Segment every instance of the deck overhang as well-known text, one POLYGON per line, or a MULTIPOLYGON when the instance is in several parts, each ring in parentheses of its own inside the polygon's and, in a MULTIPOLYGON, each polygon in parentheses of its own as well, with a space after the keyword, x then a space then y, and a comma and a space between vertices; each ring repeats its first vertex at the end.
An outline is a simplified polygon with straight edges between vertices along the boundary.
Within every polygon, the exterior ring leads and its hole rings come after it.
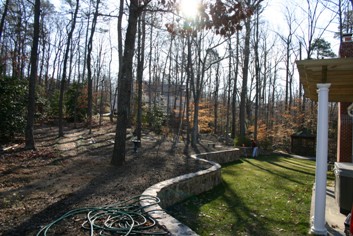
POLYGON ((322 83, 327 83, 331 84, 329 95, 329 102, 353 102, 353 58, 337 58, 333 59, 307 60, 296 61, 297 66, 299 73, 300 78, 300 82, 303 84, 305 96, 310 99, 314 101, 318 101, 317 84, 322 83))

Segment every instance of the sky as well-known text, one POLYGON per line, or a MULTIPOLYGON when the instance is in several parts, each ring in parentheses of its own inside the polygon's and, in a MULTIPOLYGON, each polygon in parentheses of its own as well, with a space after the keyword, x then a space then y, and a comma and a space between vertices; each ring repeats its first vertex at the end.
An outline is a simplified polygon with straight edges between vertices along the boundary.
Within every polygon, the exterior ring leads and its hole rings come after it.
MULTIPOLYGON (((300 6, 307 7, 307 0, 293 0, 289 1, 279 0, 264 0, 262 4, 264 6, 264 11, 262 14, 263 20, 267 22, 269 30, 276 32, 281 32, 285 37, 288 25, 285 18, 285 7, 287 6, 295 13, 297 20, 305 18, 305 15, 301 12, 300 6)), ((333 51, 338 55, 339 44, 339 40, 334 38, 333 33, 337 28, 337 24, 332 24, 329 28, 330 32, 325 33, 323 37, 326 41, 330 42, 333 51)), ((319 25, 320 26, 326 25, 331 13, 328 11, 320 18, 319 25)), ((115 24, 113 24, 112 36, 113 40, 117 37, 115 35, 116 29, 115 24)), ((57 6, 59 6, 62 0, 49 0, 57 6)), ((295 80, 299 82, 299 77, 297 71, 295 71, 295 80)), ((304 37, 306 32, 303 28, 301 33, 298 34, 304 37)), ((111 1, 116 5, 118 4, 118 0, 106 0, 111 1)), ((198 1, 196 0, 183 0, 188 3, 198 1)), ((116 53, 113 57, 113 61, 118 61, 116 53)), ((304 50, 302 50, 303 57, 304 59, 306 55, 304 50)), ((305 22, 301 25, 305 25, 306 20, 305 22)), ((113 74, 118 73, 114 71, 113 74)), ((284 77, 283 75, 279 77, 284 77)), ((294 58, 293 61, 294 64, 294 58)))
MULTIPOLYGON (((298 6, 306 7, 307 5, 306 0, 294 0, 290 1, 276 0, 265 0, 263 4, 268 4, 263 13, 264 18, 268 21, 272 29, 278 32, 285 32, 288 27, 284 15, 285 10, 285 6, 291 7, 295 13, 298 18, 303 17, 303 14, 298 6)), ((333 23, 328 27, 328 31, 322 36, 326 41, 330 42, 332 48, 335 53, 338 54, 339 44, 340 44, 339 39, 335 38, 333 32, 337 31, 338 24, 333 23)), ((318 22, 318 26, 322 27, 326 25, 332 14, 328 9, 322 15, 318 22)))
MULTIPOLYGON (((268 22, 270 29, 276 32, 285 32, 287 28, 286 21, 283 12, 285 12, 285 6, 291 7, 297 13, 298 19, 302 15, 298 6, 306 7, 306 0, 293 0, 289 1, 277 0, 264 0, 262 4, 266 6, 263 15, 264 20, 268 22)), ((334 52, 337 54, 339 46, 339 40, 334 38, 332 32, 337 30, 337 24, 332 24, 329 28, 329 32, 325 33, 324 37, 326 41, 330 42, 334 52)), ((190 5, 189 12, 193 12, 190 9, 198 0, 180 0, 185 3, 184 5, 187 10, 190 5)), ((329 18, 331 13, 328 10, 325 17, 325 14, 321 19, 322 26, 326 24, 325 19, 329 18)), ((54 5, 58 7, 63 0, 50 0, 54 5)), ((117 5, 118 0, 110 0, 113 4, 111 5, 117 5)))

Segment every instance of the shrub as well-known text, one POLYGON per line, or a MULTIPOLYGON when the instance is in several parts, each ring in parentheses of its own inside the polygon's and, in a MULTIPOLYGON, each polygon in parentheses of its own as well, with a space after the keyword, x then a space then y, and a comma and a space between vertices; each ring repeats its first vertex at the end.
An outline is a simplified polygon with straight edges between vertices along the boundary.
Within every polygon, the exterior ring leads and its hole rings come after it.
POLYGON ((55 90, 55 92, 50 96, 49 101, 49 107, 48 114, 51 118, 55 118, 59 116, 59 100, 60 92, 59 90, 55 90))
POLYGON ((251 140, 247 137, 242 137, 239 136, 235 137, 234 141, 234 145, 237 146, 243 146, 243 145, 247 146, 251 146, 251 140))
POLYGON ((26 123, 26 113, 27 101, 28 81, 24 80, 20 80, 16 78, 4 77, 0 77, 0 115, 1 119, 0 126, 0 141, 8 141, 13 139, 16 134, 24 134, 24 131, 26 123))
POLYGON ((143 121, 145 121, 150 124, 152 129, 155 133, 159 134, 162 132, 162 128, 163 124, 165 121, 165 117, 163 113, 163 111, 161 107, 154 105, 151 110, 147 112, 145 117, 143 117, 143 121))
POLYGON ((75 105, 76 107, 76 115, 77 121, 81 122, 85 119, 87 112, 87 100, 85 95, 85 91, 82 87, 82 85, 81 85, 76 82, 74 82, 70 87, 67 92, 66 95, 66 100, 65 104, 66 104, 67 117, 69 121, 73 121, 75 117, 75 105))

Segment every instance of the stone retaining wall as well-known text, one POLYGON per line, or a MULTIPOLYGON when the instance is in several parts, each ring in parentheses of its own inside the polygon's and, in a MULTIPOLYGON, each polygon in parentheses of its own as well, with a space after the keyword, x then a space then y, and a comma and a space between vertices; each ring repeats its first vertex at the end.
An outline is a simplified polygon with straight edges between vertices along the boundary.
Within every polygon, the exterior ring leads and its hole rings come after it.
POLYGON ((229 150, 221 151, 206 153, 198 154, 197 157, 203 159, 219 163, 219 164, 223 164, 228 163, 235 161, 239 159, 242 153, 241 152, 238 148, 236 148, 229 150))
POLYGON ((238 160, 241 155, 239 149, 231 149, 233 150, 222 151, 193 155, 192 158, 209 163, 210 167, 207 169, 169 179, 149 187, 142 195, 148 195, 158 197, 161 201, 159 205, 147 206, 154 202, 145 198, 141 198, 140 201, 141 206, 145 207, 146 205, 145 211, 149 212, 150 216, 157 220, 160 225, 164 227, 173 235, 198 235, 188 227, 177 220, 168 214, 164 212, 163 208, 166 208, 174 204, 182 201, 193 195, 196 195, 209 190, 221 183, 221 167, 219 163, 223 164, 238 160))

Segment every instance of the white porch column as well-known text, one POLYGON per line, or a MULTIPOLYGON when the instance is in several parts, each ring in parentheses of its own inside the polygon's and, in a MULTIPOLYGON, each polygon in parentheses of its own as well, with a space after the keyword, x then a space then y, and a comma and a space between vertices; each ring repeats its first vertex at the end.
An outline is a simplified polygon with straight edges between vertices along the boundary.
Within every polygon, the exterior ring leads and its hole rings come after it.
POLYGON ((314 221, 311 228, 311 232, 316 235, 327 235, 327 230, 325 226, 326 222, 325 216, 326 200, 327 161, 328 153, 328 96, 329 88, 331 84, 326 83, 324 84, 317 84, 318 92, 318 103, 317 126, 317 135, 316 158, 315 190, 314 221))

